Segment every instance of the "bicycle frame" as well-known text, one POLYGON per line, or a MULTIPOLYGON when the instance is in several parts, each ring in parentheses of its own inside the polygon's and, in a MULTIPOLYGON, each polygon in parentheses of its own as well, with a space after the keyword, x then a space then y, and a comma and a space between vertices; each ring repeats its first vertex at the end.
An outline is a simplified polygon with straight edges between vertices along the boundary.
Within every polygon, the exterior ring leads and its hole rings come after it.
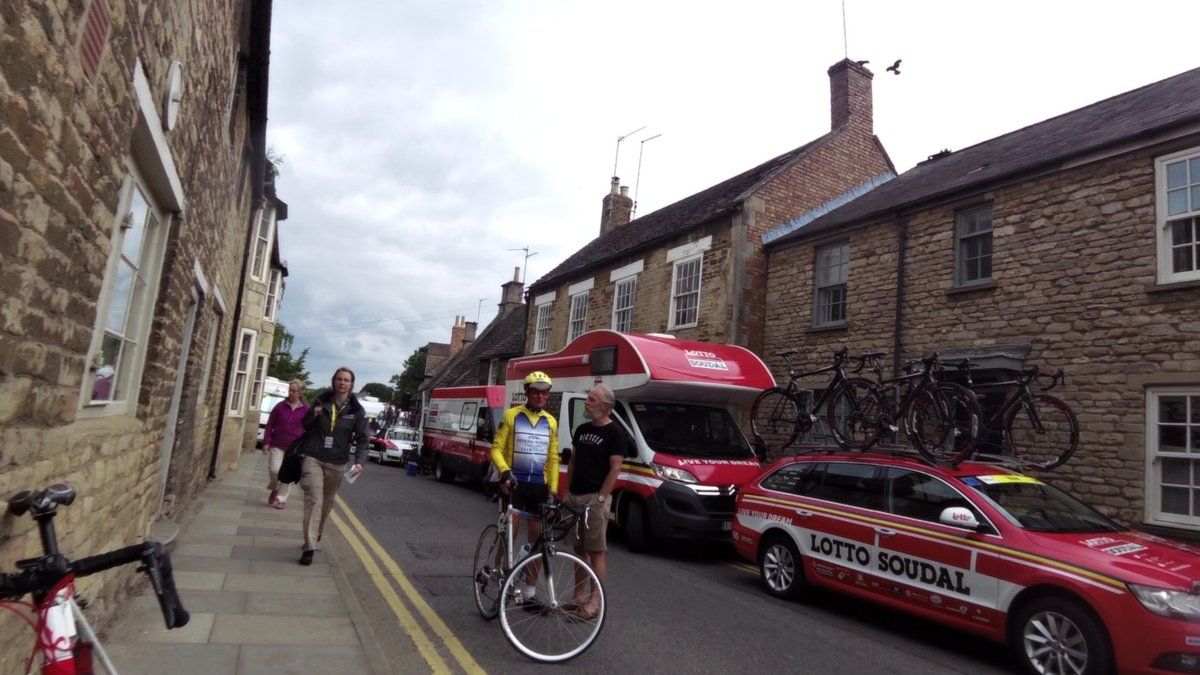
MULTIPOLYGON (((834 364, 814 370, 797 373, 791 367, 787 355, 781 354, 788 362, 789 380, 784 392, 798 402, 803 397, 812 397, 811 391, 796 384, 798 380, 833 371, 834 376, 812 401, 811 407, 801 413, 807 417, 796 420, 803 432, 809 431, 818 419, 817 411, 828 404, 831 397, 841 384, 848 380, 845 370, 845 362, 850 359, 847 348, 844 348, 834 353, 834 364)), ((860 372, 864 367, 868 359, 878 358, 879 352, 854 357, 860 362, 854 372, 860 372)))

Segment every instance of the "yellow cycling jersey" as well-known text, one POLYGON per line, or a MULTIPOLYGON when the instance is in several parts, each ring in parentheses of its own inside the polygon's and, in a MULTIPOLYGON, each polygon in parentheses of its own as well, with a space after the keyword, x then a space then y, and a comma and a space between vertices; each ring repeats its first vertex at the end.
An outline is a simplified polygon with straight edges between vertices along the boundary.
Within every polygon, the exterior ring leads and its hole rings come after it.
POLYGON ((546 484, 552 494, 557 492, 560 459, 558 451, 557 420, 544 410, 535 412, 522 405, 505 411, 495 435, 491 450, 491 458, 500 474, 509 470, 519 483, 531 483, 546 484))

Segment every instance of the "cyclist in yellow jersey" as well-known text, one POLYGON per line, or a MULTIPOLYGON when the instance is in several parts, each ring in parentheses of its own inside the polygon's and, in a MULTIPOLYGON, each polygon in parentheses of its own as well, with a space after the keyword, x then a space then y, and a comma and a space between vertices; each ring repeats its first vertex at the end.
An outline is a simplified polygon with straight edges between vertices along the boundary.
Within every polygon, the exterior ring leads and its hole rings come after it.
MULTIPOLYGON (((536 517, 543 503, 553 500, 557 492, 560 459, 558 451, 557 420, 544 409, 549 399, 552 380, 544 373, 535 370, 524 378, 525 404, 506 410, 497 429, 491 449, 491 458, 501 478, 500 490, 511 497, 512 506, 528 515, 521 518, 527 522, 527 540, 531 545, 540 533, 540 520, 536 517)), ((531 580, 526 580, 526 587, 523 591, 527 602, 532 600, 535 592, 531 580)))

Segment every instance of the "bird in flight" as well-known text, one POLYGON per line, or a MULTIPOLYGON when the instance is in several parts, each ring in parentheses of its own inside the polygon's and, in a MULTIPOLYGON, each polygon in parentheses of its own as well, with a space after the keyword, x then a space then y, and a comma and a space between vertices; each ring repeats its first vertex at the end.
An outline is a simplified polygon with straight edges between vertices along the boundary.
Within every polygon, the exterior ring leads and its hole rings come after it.
POLYGON ((886 68, 886 70, 892 72, 897 75, 901 74, 900 73, 900 69, 901 59, 897 59, 893 65, 886 68))

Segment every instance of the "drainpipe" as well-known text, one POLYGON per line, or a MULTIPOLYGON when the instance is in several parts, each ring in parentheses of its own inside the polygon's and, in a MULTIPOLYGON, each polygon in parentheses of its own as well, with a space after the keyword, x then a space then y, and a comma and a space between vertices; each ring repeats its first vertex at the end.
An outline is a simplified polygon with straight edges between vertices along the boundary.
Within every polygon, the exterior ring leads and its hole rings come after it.
POLYGON ((896 281, 896 297, 894 311, 893 359, 893 378, 900 375, 903 345, 902 336, 903 314, 903 304, 905 297, 906 267, 906 258, 908 239, 908 220, 896 213, 894 217, 897 228, 897 241, 898 251, 896 281))

